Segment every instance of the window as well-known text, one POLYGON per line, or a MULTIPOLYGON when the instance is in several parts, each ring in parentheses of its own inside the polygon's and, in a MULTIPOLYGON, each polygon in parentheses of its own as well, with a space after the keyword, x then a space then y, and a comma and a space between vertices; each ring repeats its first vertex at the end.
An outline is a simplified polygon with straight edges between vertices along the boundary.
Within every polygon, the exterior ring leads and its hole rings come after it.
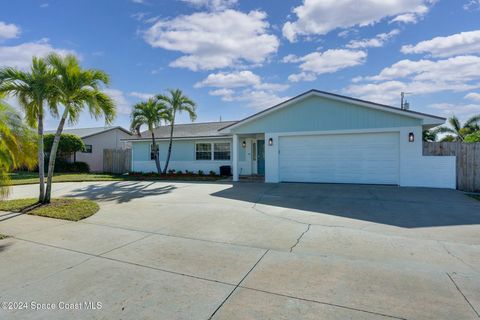
POLYGON ((197 144, 196 145, 196 160, 211 160, 212 158, 212 153, 211 155, 212 148, 210 143, 199 143, 197 144))
POLYGON ((85 147, 84 151, 81 152, 83 153, 92 153, 92 145, 85 145, 85 147))
POLYGON ((256 142, 253 142, 252 145, 252 160, 255 161, 257 160, 257 153, 256 142))
MULTIPOLYGON (((151 160, 155 160, 155 155, 154 157, 155 153, 154 155, 153 145, 150 145, 150 158, 151 160)), ((159 147, 157 143, 156 148, 157 146, 156 154, 157 152, 157 156, 159 159, 159 147)))
POLYGON ((228 143, 214 143, 214 160, 230 160, 230 143, 226 142, 228 143))

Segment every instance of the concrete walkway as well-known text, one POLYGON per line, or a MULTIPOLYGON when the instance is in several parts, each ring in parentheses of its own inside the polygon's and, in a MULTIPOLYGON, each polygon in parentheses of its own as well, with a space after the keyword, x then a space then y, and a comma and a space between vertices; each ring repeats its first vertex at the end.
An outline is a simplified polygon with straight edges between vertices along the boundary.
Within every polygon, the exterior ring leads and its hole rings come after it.
MULTIPOLYGON (((0 308, 0 319, 343 319, 479 319, 480 305, 480 202, 452 190, 376 186, 240 183, 234 185, 226 183, 105 182, 101 183, 59 183, 54 186, 54 196, 81 197, 97 200, 101 208, 97 214, 78 223, 23 215, 0 222, 0 233, 12 236, 0 242, 0 277, 2 301, 26 302, 29 309, 10 311, 0 308), (56 310, 33 310, 31 306, 44 309, 53 305, 56 310), (83 302, 91 302, 88 309, 83 302)), ((12 198, 35 197, 37 185, 14 187, 12 198)))

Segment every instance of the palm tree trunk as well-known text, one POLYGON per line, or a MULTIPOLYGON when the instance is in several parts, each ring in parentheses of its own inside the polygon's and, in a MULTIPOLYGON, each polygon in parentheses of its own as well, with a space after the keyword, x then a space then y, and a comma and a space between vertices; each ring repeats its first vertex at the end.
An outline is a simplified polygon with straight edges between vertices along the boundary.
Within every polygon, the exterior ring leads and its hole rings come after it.
POLYGON ((166 174, 167 172, 168 167, 171 154, 172 146, 173 135, 174 127, 175 115, 173 115, 171 125, 169 144, 168 150, 165 167, 164 168, 163 174, 166 174))
POLYGON ((66 106, 65 109, 57 129, 50 154, 49 158, 48 173, 47 180, 47 184, 45 196, 44 203, 50 203, 51 197, 51 189, 53 176, 56 157, 57 152, 59 143, 63 129, 68 113, 68 109, 66 106))
POLYGON ((43 118, 42 107, 40 104, 40 109, 38 117, 38 126, 37 130, 38 134, 38 161, 39 183, 39 202, 42 203, 44 202, 45 188, 45 180, 44 175, 45 177, 44 166, 44 152, 43 129, 43 118))
POLYGON ((155 140, 155 136, 154 135, 153 130, 151 130, 152 140, 152 150, 154 154, 155 163, 156 165, 158 175, 159 174, 161 174, 161 169, 159 159, 159 153, 157 149, 157 145, 155 140))

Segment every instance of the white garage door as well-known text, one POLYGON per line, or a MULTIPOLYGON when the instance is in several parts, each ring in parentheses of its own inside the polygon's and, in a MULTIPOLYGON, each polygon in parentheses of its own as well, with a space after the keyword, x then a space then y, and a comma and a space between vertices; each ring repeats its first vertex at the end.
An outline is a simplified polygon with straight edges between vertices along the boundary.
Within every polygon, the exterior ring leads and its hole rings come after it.
POLYGON ((280 137, 279 144, 279 170, 280 181, 291 182, 311 182, 344 183, 387 184, 399 184, 399 133, 368 133, 362 134, 315 135, 301 136, 288 136, 280 137))

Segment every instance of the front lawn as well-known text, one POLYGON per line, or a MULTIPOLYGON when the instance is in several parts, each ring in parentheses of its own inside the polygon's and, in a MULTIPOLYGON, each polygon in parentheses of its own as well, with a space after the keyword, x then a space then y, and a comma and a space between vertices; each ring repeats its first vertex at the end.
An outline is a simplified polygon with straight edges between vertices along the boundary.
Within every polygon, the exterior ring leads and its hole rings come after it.
POLYGON ((475 199, 480 201, 480 195, 468 195, 471 197, 475 199))
MULTIPOLYGON (((88 217, 96 213, 99 209, 98 204, 90 200, 86 200, 62 198, 52 199, 50 204, 46 205, 41 205, 30 210, 27 214, 66 220, 77 221, 88 217)), ((25 208, 34 205, 37 201, 37 199, 30 198, 32 199, 20 199, 0 201, 0 211, 20 212, 25 208)))
MULTIPOLYGON (((132 173, 128 175, 105 174, 89 173, 55 173, 53 180, 55 182, 72 182, 95 181, 153 181, 171 180, 192 181, 213 181, 224 178, 216 175, 182 174, 177 174, 175 173, 164 176, 152 173, 132 173)), ((39 182, 38 173, 32 172, 15 172, 10 175, 13 185, 35 184, 39 182)))

